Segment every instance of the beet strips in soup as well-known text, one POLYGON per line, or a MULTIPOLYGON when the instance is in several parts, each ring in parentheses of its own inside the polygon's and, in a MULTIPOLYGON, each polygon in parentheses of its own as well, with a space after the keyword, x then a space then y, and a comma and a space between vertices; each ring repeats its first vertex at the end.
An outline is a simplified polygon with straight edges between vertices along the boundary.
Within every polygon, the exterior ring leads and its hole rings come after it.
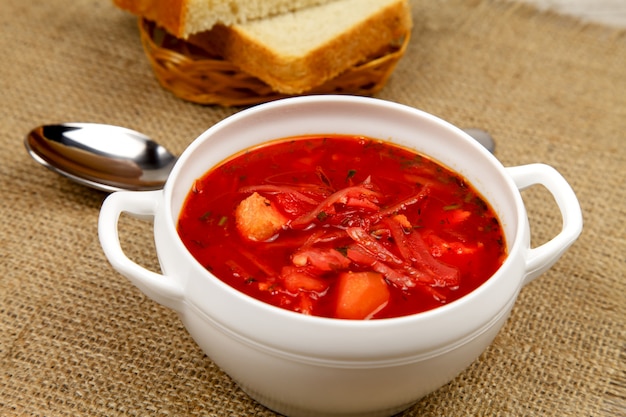
POLYGON ((403 316, 427 311, 462 297, 484 283, 501 265, 506 255, 506 246, 499 222, 493 210, 464 178, 426 157, 395 145, 364 137, 326 135, 283 139, 244 152, 211 170, 195 182, 181 211, 178 227, 180 237, 193 256, 214 275, 239 291, 272 305, 304 314, 341 319, 376 319, 403 316))

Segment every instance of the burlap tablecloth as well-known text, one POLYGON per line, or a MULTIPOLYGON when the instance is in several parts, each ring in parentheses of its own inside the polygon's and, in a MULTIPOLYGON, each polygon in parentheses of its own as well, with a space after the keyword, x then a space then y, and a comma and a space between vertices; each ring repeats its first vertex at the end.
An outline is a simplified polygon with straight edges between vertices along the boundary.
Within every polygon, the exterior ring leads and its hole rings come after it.
MULTIPOLYGON (((146 132, 179 153, 202 131, 238 109, 206 107, 184 102, 158 86, 140 45, 135 18, 102 0, 3 0, 0 10, 0 224, 0 415, 100 416, 187 415, 210 416, 275 415, 248 398, 191 340, 174 312, 152 302, 108 265, 97 241, 97 217, 104 194, 74 184, 35 164, 24 150, 23 137, 36 124, 69 121, 88 121, 118 124, 146 132)), ((523 289, 511 317, 491 347, 454 381, 417 403, 404 416, 462 416, 488 415, 585 416, 626 414, 626 191, 626 33, 497 1, 481 0, 421 1, 413 2, 415 26, 409 51, 379 97, 421 108, 463 127, 481 127, 491 131, 497 142, 497 157, 507 166, 541 161, 557 168, 574 187, 584 211, 585 227, 581 238, 552 269, 523 289)), ((560 219, 553 202, 541 187, 523 193, 529 209, 534 244, 547 240, 559 230, 560 219)), ((124 219, 121 229, 127 252, 139 262, 156 268, 150 224, 124 219)))

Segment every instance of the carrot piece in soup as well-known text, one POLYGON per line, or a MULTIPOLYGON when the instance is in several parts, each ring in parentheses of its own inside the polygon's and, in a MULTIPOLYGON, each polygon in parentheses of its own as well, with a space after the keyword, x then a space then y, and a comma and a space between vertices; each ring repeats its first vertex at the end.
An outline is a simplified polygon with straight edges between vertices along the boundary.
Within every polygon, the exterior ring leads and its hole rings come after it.
POLYGON ((339 275, 337 286, 337 294, 336 317, 344 319, 368 319, 387 305, 390 297, 389 289, 381 274, 374 272, 347 272, 339 275))
POLYGON ((256 241, 264 241, 274 236, 287 223, 288 219, 280 212, 276 208, 272 202, 259 194, 255 192, 242 201, 237 207, 235 213, 235 217, 237 228, 243 237, 249 240, 256 241))

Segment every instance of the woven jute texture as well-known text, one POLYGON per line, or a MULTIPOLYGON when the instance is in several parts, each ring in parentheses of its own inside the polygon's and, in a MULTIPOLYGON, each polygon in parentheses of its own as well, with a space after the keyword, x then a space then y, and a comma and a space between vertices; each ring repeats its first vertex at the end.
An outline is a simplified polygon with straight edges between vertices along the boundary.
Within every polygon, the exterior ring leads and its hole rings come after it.
MULTIPOLYGON (((135 18, 103 0, 2 0, 0 15, 0 229, 0 416, 274 416, 272 412, 248 398, 194 343, 173 311, 154 303, 108 265, 97 241, 97 217, 105 194, 75 184, 37 165, 24 150, 23 137, 34 125, 66 121, 89 121, 122 125, 148 133, 178 154, 207 127, 241 109, 194 105, 179 99, 159 86, 142 51, 135 18)), ((497 140, 496 156, 507 166, 541 162, 554 166, 571 184, 581 202, 586 222, 582 236, 553 268, 523 289, 507 323, 486 352, 455 380, 418 402, 402 416, 597 416, 626 414, 626 150, 626 32, 587 24, 507 2, 491 0, 414 1, 414 29, 408 51, 378 97, 421 108, 462 127, 486 128, 497 140)), ((534 246, 546 241, 559 231, 561 219, 549 193, 539 186, 523 192, 529 213, 534 246)), ((123 218, 119 230, 128 256, 150 268, 158 268, 149 223, 123 218)))

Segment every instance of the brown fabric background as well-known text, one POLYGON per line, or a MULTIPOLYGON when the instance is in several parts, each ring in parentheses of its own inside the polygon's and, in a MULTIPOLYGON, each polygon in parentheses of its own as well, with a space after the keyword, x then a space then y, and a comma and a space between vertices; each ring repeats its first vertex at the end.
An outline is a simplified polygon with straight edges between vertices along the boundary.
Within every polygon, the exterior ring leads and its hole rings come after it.
MULTIPOLYGON (((104 0, 2 0, 0 11, 0 389, 0 416, 75 416, 204 416, 275 415, 246 397, 195 345, 173 312, 149 300, 108 265, 98 244, 96 221, 104 194, 78 186, 35 164, 23 149, 23 136, 37 124, 67 121, 87 121, 117 124, 147 132, 178 154, 207 127, 238 110, 199 106, 179 100, 158 86, 140 46, 135 19, 104 0)), ((478 416, 482 415, 577 416, 625 415, 626 411, 626 150, 626 32, 587 24, 499 1, 483 0, 414 1, 415 28, 409 50, 379 97, 422 108, 462 127, 483 127, 492 133, 498 144, 496 155, 507 166, 541 161, 556 167, 570 182, 584 207, 585 225, 582 237, 554 267, 523 290, 509 320, 491 347, 454 381, 419 402, 402 416, 478 416)), ((541 187, 523 193, 530 215, 534 244, 547 240, 559 230, 560 218, 552 200, 541 187)), ((130 257, 156 268, 149 224, 125 219, 121 234, 130 257)))

